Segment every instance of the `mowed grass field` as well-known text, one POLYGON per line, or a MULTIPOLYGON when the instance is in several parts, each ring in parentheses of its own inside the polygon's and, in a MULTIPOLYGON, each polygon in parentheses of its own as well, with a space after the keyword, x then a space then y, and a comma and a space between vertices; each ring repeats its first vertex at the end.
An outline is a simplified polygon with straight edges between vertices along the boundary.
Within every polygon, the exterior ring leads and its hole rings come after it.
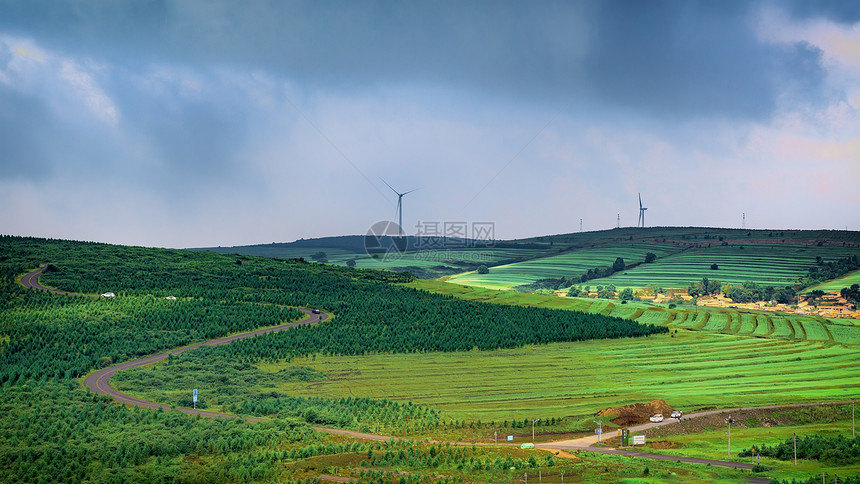
POLYGON ((443 411, 452 418, 492 420, 521 419, 531 417, 589 416, 606 407, 660 399, 688 412, 707 407, 724 407, 850 399, 860 396, 860 355, 855 348, 817 343, 705 333, 681 330, 676 334, 645 338, 554 344, 507 350, 417 354, 391 354, 339 357, 318 355, 314 358, 299 358, 287 363, 265 363, 257 366, 267 371, 277 371, 288 366, 309 366, 327 374, 329 379, 324 381, 283 383, 277 389, 292 394, 338 398, 346 396, 384 398, 426 404, 443 411))
POLYGON ((605 247, 585 248, 558 255, 492 267, 489 274, 479 274, 472 272, 453 276, 447 280, 454 283, 497 289, 509 289, 517 285, 528 284, 540 279, 577 276, 592 268, 612 265, 619 256, 628 264, 643 262, 647 253, 651 252, 660 257, 678 250, 675 246, 663 244, 635 243, 618 243, 605 247))

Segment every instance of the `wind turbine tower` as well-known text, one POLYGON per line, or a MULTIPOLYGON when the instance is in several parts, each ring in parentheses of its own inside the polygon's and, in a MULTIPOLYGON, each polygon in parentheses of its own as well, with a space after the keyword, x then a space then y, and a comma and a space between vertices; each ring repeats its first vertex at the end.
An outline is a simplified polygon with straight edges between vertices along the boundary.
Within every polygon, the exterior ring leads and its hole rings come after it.
POLYGON ((644 228, 645 224, 645 210, 647 210, 647 208, 643 207, 641 197, 641 193, 639 193, 639 216, 638 225, 640 228, 644 228))
POLYGON ((398 192, 389 184, 383 179, 382 180, 394 193, 398 195, 397 208, 396 208, 398 219, 398 224, 399 235, 403 237, 402 212, 402 199, 404 196, 417 190, 418 189, 414 189, 403 193, 398 192))

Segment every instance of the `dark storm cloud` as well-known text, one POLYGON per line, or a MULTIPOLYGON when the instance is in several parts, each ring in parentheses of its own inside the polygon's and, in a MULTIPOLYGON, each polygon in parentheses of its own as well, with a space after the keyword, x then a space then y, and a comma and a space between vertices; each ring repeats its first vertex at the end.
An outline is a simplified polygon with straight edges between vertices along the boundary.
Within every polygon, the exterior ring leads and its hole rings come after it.
MULTIPOLYGON (((763 44, 754 36, 752 15, 764 4, 755 2, 482 2, 114 2, 6 2, 0 26, 12 30, 23 25, 54 41, 57 48, 102 52, 120 63, 173 62, 236 66, 264 70, 319 87, 350 89, 395 83, 429 83, 453 86, 509 99, 557 104, 590 96, 597 105, 609 103, 649 114, 763 119, 772 113, 784 79, 798 77, 813 94, 822 76, 821 66, 807 64, 804 50, 763 44)), ((813 10, 812 3, 796 2, 793 8, 813 10)))
POLYGON ((795 18, 804 20, 818 18, 823 18, 837 23, 848 24, 852 24, 860 21, 860 2, 853 0, 795 0, 791 1, 779 1, 772 4, 776 8, 786 8, 791 15, 795 18))
POLYGON ((627 108, 638 108, 648 112, 700 116, 718 116, 732 118, 762 119, 772 114, 783 85, 788 79, 801 84, 813 95, 824 77, 819 55, 807 46, 787 46, 760 43, 752 30, 751 2, 662 2, 614 1, 603 3, 596 20, 596 37, 587 62, 591 84, 605 100, 627 108))

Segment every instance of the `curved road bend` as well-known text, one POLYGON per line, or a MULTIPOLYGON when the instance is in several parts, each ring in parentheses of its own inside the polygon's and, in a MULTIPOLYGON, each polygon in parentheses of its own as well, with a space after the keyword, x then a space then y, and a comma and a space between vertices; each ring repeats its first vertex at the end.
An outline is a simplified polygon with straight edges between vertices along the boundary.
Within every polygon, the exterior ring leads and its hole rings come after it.
MULTIPOLYGON (((110 384, 110 379, 116 372, 127 369, 146 365, 166 359, 171 354, 175 356, 187 351, 204 346, 217 346, 267 333, 275 332, 303 325, 313 324, 327 319, 329 315, 325 313, 315 314, 306 309, 299 309, 309 317, 297 322, 270 327, 233 335, 187 346, 135 360, 120 363, 100 370, 86 377, 84 381, 85 386, 95 393, 108 395, 120 402, 150 408, 161 408, 168 411, 171 407, 169 405, 148 401, 130 396, 115 389, 110 384)), ((175 407, 175 409, 185 413, 210 417, 222 417, 229 418, 237 416, 229 414, 199 410, 181 407, 175 407)), ((254 417, 246 417, 250 420, 262 420, 254 417)))
POLYGON ((46 264, 36 270, 26 274, 21 278, 21 282, 24 287, 41 290, 48 291, 55 294, 67 295, 84 296, 84 294, 70 292, 47 288, 43 286, 39 283, 39 278, 46 268, 48 264, 46 264))
MULTIPOLYGON (((140 359, 123 362, 100 370, 86 377, 84 381, 85 386, 95 393, 107 395, 120 402, 147 408, 161 408, 165 410, 170 410, 171 406, 161 403, 153 402, 130 396, 111 387, 110 382, 111 377, 119 371, 145 365, 166 359, 170 354, 175 355, 204 346, 217 346, 267 333, 280 331, 298 326, 312 324, 328 319, 329 315, 325 313, 315 314, 311 311, 306 309, 299 309, 309 317, 300 321, 256 330, 229 336, 170 350, 166 352, 148 356, 140 359)), ((49 291, 56 294, 69 295, 81 295, 81 294, 46 288, 39 283, 39 277, 46 268, 46 264, 38 269, 22 276, 22 285, 29 288, 49 291)), ((189 414, 213 417, 234 418, 236 415, 179 407, 175 407, 176 410, 189 414)), ((249 420, 263 420, 255 417, 245 417, 249 420)))

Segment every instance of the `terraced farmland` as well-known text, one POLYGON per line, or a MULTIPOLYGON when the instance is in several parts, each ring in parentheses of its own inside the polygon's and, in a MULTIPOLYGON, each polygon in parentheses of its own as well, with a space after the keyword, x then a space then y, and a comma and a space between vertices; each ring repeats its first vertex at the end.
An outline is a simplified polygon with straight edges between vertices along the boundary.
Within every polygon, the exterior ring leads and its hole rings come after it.
POLYGON ((627 264, 642 262, 648 252, 653 252, 659 257, 678 251, 677 247, 665 244, 619 243, 611 246, 581 249, 559 255, 492 267, 489 274, 470 273, 452 276, 449 281, 454 283, 498 289, 508 289, 518 285, 533 283, 539 279, 577 276, 588 270, 596 267, 611 266, 617 257, 622 257, 627 264))
POLYGON ((461 298, 499 303, 573 310, 610 315, 632 319, 644 324, 660 324, 673 328, 704 332, 720 333, 764 338, 819 341, 833 344, 860 345, 860 321, 845 319, 827 319, 810 315, 785 314, 762 311, 751 311, 726 308, 712 308, 698 307, 694 309, 679 308, 669 309, 636 302, 622 304, 618 301, 601 299, 543 296, 459 285, 436 281, 415 281, 411 286, 435 292, 454 295, 461 298))
MULTIPOLYGON (((427 404, 444 411, 449 417, 488 420, 521 419, 525 416, 588 416, 605 407, 660 398, 675 406, 690 411, 707 406, 722 407, 857 398, 860 378, 860 356, 854 348, 780 339, 765 339, 682 331, 677 334, 638 339, 540 345, 512 350, 422 354, 374 355, 351 357, 321 356, 294 360, 287 365, 309 366, 338 378, 310 383, 285 383, 278 390, 301 395, 334 397, 348 395, 384 398, 427 404)), ((260 365, 266 371, 279 371, 283 364, 260 365)))
POLYGON ((643 288, 653 286, 668 288, 685 288, 693 281, 699 281, 704 277, 737 284, 747 281, 752 281, 764 286, 782 287, 793 283, 814 264, 817 256, 829 261, 859 253, 857 248, 773 245, 715 246, 708 248, 693 248, 661 258, 650 264, 644 264, 624 272, 617 273, 610 277, 589 281, 589 286, 612 283, 619 287, 643 288), (717 264, 718 270, 709 269, 712 264, 717 264))

